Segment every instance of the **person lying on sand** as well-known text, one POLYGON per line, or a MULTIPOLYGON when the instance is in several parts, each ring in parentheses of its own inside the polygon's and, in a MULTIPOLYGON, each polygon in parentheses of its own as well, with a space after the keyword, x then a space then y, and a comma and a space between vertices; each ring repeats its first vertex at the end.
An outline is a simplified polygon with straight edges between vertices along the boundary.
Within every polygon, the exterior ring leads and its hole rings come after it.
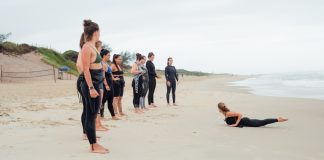
POLYGON ((269 119, 260 120, 256 119, 251 119, 247 117, 243 117, 242 119, 242 114, 237 112, 233 112, 229 110, 223 102, 219 102, 218 105, 219 112, 223 114, 225 117, 225 121, 228 126, 233 127, 259 127, 267 125, 273 123, 280 122, 284 122, 288 120, 288 119, 280 117, 276 119, 273 118, 269 119))

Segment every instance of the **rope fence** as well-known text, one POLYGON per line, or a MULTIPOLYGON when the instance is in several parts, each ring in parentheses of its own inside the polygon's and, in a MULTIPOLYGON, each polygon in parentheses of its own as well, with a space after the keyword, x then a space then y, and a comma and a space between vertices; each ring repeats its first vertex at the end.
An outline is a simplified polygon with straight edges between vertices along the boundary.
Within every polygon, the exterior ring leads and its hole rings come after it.
POLYGON ((12 78, 16 79, 23 78, 33 78, 49 76, 53 76, 54 81, 56 84, 55 66, 54 68, 54 65, 52 69, 41 70, 27 71, 19 71, 15 72, 11 71, 5 71, 4 72, 3 67, 1 64, 0 71, 0 82, 3 82, 3 79, 6 78, 12 78), (34 73, 39 73, 35 75, 34 73), (24 75, 19 75, 19 74, 23 74, 24 75))

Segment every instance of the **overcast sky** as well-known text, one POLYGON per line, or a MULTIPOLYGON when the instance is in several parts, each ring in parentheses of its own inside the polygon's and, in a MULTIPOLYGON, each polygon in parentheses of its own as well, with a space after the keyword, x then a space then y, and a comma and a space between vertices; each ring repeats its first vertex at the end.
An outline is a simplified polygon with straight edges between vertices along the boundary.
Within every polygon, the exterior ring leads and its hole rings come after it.
POLYGON ((55 0, 51 1, 39 0, 1 0, 0 33, 13 32, 9 40, 14 42, 36 44, 44 46, 49 46, 62 52, 69 49, 79 50, 78 45, 80 36, 83 30, 82 25, 83 19, 91 19, 99 24, 101 31, 101 40, 112 47, 115 54, 125 50, 146 54, 151 50, 156 54, 156 66, 161 69, 165 67, 167 57, 172 56, 176 67, 185 69, 219 73, 251 74, 316 70, 324 70, 324 1, 306 0, 273 0, 269 1, 261 0, 143 0, 55 0))

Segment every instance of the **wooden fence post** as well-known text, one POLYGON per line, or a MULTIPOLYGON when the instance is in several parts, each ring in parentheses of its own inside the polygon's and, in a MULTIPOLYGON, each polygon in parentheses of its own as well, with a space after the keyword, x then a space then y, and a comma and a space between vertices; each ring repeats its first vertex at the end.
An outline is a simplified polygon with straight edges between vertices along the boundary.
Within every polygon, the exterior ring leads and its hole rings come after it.
POLYGON ((53 66, 53 72, 54 82, 56 83, 55 71, 54 64, 53 66))

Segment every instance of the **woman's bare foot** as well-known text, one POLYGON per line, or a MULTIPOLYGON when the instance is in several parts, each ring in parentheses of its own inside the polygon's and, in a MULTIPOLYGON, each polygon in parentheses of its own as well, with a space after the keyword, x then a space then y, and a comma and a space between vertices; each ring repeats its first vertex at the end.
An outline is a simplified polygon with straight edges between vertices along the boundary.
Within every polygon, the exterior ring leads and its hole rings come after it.
POLYGON ((153 106, 151 105, 149 105, 148 108, 153 108, 153 106))
POLYGON ((139 108, 135 108, 135 113, 140 114, 144 113, 142 112, 141 111, 139 108))
POLYGON ((96 131, 108 131, 109 129, 102 126, 98 126, 100 127, 96 127, 96 131))
POLYGON ((286 118, 279 117, 278 120, 278 122, 284 122, 289 120, 286 118))
POLYGON ((106 149, 97 143, 95 143, 90 146, 90 151, 93 153, 106 154, 110 152, 108 151, 110 150, 106 149))
POLYGON ((151 105, 154 107, 159 107, 157 105, 153 104, 151 105))
POLYGON ((101 117, 102 122, 103 121, 107 121, 108 119, 104 117, 101 117))
POLYGON ((126 116, 126 114, 122 112, 120 112, 119 115, 122 116, 126 116))
POLYGON ((179 106, 175 103, 173 103, 173 106, 179 106))
POLYGON ((121 119, 116 116, 114 116, 113 115, 112 120, 119 120, 121 119))
POLYGON ((167 106, 171 106, 171 104, 169 103, 167 103, 167 106))

